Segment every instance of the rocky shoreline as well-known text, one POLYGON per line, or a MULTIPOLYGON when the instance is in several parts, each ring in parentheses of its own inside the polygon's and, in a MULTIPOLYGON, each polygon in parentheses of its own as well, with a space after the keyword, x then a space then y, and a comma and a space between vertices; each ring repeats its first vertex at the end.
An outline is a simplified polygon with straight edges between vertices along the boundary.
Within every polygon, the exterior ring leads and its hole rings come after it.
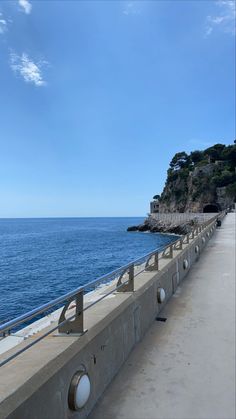
POLYGON ((184 235, 190 232, 194 226, 198 224, 198 220, 196 219, 195 219, 180 223, 177 223, 165 222, 158 220, 151 216, 149 216, 142 224, 135 226, 131 226, 127 228, 127 231, 131 232, 136 231, 142 232, 161 233, 167 233, 171 234, 184 235))

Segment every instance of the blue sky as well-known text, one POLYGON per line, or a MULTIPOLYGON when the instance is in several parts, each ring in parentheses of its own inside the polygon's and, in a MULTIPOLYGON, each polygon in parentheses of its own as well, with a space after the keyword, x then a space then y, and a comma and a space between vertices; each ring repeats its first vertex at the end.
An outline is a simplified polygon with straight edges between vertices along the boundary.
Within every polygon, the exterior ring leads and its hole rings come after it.
POLYGON ((235 135, 234 116, 234 98, 235 94, 234 63, 235 34, 234 25, 234 1, 58 1, 0 0, 0 97, 1 101, 0 124, 0 217, 81 216, 143 216, 149 211, 149 200, 163 188, 170 159, 178 151, 188 151, 205 148, 217 142, 232 143, 235 135))

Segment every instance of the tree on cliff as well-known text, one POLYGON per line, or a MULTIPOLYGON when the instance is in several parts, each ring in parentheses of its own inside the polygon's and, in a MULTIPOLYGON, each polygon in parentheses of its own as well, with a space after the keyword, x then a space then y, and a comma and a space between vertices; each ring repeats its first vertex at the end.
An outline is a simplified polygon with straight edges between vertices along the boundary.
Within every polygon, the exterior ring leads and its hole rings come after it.
POLYGON ((233 167, 235 167, 236 165, 236 143, 235 145, 229 146, 224 149, 222 153, 222 158, 223 160, 227 160, 231 165, 233 167))
POLYGON ((194 164, 199 162, 203 159, 204 155, 202 151, 196 150, 190 153, 190 159, 194 164))
POLYGON ((222 158, 222 153, 226 146, 222 144, 215 144, 214 146, 210 147, 204 151, 204 153, 205 155, 210 157, 214 163, 215 160, 221 160, 222 158))
POLYGON ((190 162, 190 161, 189 157, 187 153, 183 151, 183 152, 176 153, 172 160, 171 159, 170 165, 171 169, 176 170, 182 169, 188 167, 190 162))
POLYGON ((225 194, 225 199, 233 202, 233 199, 236 199, 236 142, 230 145, 216 144, 204 150, 198 150, 192 151, 189 155, 183 151, 175 154, 170 163, 170 166, 167 172, 167 178, 164 189, 161 195, 160 202, 160 211, 177 211, 179 212, 192 210, 197 208, 201 208, 201 204, 210 200, 215 201, 219 194, 225 194), (224 190, 218 191, 217 188, 224 188, 224 190), (212 164, 209 166, 209 159, 212 164))

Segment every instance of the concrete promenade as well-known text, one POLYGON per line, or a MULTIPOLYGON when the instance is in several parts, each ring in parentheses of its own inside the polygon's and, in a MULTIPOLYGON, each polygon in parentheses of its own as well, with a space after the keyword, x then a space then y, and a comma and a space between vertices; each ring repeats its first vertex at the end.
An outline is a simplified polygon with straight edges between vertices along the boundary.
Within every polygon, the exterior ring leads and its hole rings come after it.
POLYGON ((221 227, 216 232, 198 261, 178 288, 176 293, 159 315, 167 319, 165 322, 155 321, 143 339, 132 352, 118 374, 108 388, 90 415, 88 419, 235 419, 235 212, 226 216, 221 227))

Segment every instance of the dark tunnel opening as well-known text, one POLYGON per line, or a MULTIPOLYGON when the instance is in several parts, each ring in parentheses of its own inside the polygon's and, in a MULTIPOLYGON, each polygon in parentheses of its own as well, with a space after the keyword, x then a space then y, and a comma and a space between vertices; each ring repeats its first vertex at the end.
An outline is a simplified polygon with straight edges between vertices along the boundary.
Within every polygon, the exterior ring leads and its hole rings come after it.
POLYGON ((203 213, 217 213, 219 212, 219 208, 217 204, 209 204, 205 205, 203 209, 203 213))

